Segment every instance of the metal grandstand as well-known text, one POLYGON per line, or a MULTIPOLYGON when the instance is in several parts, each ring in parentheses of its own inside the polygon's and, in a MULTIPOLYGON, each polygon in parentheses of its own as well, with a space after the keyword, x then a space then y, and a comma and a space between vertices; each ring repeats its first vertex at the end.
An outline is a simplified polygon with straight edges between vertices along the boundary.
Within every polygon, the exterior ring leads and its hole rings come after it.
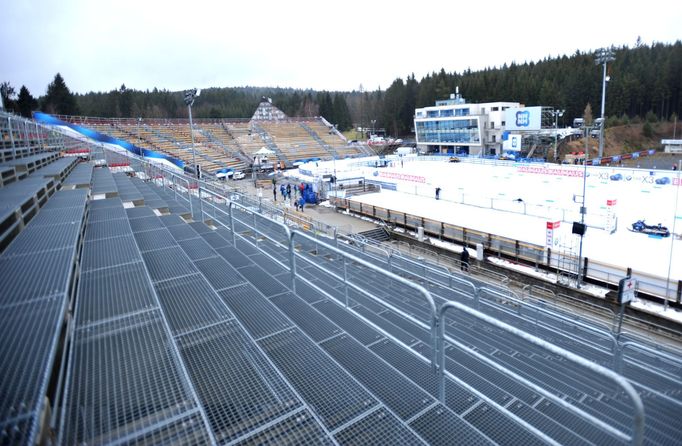
POLYGON ((628 332, 619 332, 544 301, 522 299, 505 286, 447 270, 401 253, 372 249, 296 225, 280 212, 241 194, 195 180, 133 156, 93 149, 87 161, 60 156, 66 146, 92 148, 25 119, 1 114, 3 171, 14 171, 15 179, 1 186, 0 323, 0 444, 363 444, 678 444, 682 434, 682 352, 628 332), (43 157, 32 172, 19 168, 35 162, 35 156, 43 157))

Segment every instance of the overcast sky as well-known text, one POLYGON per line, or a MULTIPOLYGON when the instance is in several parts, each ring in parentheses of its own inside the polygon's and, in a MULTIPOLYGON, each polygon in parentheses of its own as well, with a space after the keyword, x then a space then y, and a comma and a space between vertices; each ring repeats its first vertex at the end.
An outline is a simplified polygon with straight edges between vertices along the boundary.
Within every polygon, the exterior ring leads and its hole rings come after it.
POLYGON ((653 0, 642 2, 498 0, 394 1, 277 1, 263 0, 158 2, 142 0, 5 0, 0 8, 0 81, 9 81, 17 92, 25 84, 34 96, 43 95, 57 71, 61 73, 72 92, 109 91, 124 83, 128 88, 180 90, 191 87, 277 86, 323 90, 357 90, 361 84, 367 90, 388 87, 394 79, 414 73, 418 79, 442 68, 448 72, 499 66, 505 63, 531 61, 612 45, 634 45, 639 35, 644 43, 660 42, 671 43, 682 38, 682 8, 677 0, 653 0))

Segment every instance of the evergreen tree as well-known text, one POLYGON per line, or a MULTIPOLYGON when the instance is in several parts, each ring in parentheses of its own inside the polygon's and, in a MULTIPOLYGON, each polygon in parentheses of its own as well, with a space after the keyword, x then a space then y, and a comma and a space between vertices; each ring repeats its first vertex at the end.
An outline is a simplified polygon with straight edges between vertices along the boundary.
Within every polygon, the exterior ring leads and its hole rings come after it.
POLYGON ((19 94, 17 102, 17 108, 20 115, 28 118, 32 118, 32 111, 36 109, 38 105, 38 101, 32 96, 26 86, 22 85, 19 94))
POLYGON ((15 111, 15 99, 16 93, 14 89, 9 82, 5 81, 0 84, 0 95, 2 99, 2 103, 4 104, 4 109, 8 111, 15 111))
POLYGON ((352 128, 352 122, 349 110, 345 99, 343 95, 337 92, 334 97, 333 104, 335 120, 332 124, 337 124, 340 131, 344 131, 348 130, 352 128))
POLYGON ((326 91, 322 91, 324 92, 318 93, 318 97, 317 101, 319 105, 319 115, 327 120, 331 123, 335 123, 336 117, 334 111, 333 102, 330 93, 326 91))
POLYGON ((52 83, 48 84, 47 93, 43 101, 43 108, 49 113, 64 115, 75 115, 79 113, 75 98, 68 88, 60 73, 57 73, 52 83))
POLYGON ((389 133, 396 136, 402 134, 405 126, 401 119, 401 115, 402 109, 405 103, 406 95, 406 89, 402 79, 397 78, 386 91, 384 99, 384 106, 383 121, 389 133))

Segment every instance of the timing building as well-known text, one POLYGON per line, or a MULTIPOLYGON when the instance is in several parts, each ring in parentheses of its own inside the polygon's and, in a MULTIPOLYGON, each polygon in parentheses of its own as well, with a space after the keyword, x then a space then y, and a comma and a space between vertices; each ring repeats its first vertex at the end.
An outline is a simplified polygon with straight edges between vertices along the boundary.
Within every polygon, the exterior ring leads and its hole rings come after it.
POLYGON ((517 102, 495 102, 475 104, 470 104, 460 95, 458 89, 455 94, 451 94, 449 99, 436 101, 435 105, 416 109, 414 121, 417 145, 421 152, 456 153, 474 155, 494 155, 502 153, 503 135, 505 128, 505 111, 510 108, 517 108, 523 106, 517 102))

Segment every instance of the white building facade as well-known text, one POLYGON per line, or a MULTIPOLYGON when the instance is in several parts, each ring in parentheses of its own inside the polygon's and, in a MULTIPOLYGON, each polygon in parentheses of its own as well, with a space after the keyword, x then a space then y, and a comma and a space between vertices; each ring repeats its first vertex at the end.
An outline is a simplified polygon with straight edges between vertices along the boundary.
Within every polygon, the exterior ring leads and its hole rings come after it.
POLYGON ((505 111, 510 108, 517 108, 523 106, 517 102, 496 102, 476 104, 468 104, 464 98, 458 93, 452 94, 448 100, 436 101, 435 106, 420 108, 415 110, 414 122, 417 146, 421 152, 432 153, 438 153, 467 154, 476 156, 489 155, 498 155, 502 153, 503 136, 505 124, 505 111))

